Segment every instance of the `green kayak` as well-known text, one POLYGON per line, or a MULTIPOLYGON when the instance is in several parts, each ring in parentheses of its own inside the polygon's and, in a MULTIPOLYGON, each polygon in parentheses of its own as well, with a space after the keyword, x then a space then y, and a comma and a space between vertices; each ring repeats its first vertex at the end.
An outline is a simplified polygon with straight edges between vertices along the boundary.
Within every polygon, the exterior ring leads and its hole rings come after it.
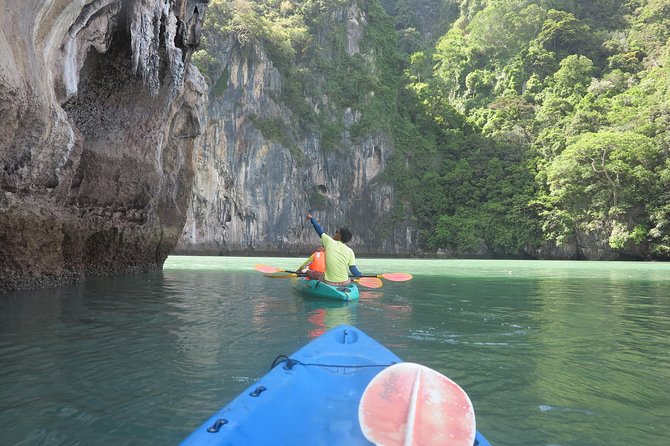
POLYGON ((317 280, 313 280, 303 277, 291 278, 291 285, 300 293, 311 297, 343 301, 359 300, 359 291, 357 286, 353 282, 348 286, 334 286, 317 280))

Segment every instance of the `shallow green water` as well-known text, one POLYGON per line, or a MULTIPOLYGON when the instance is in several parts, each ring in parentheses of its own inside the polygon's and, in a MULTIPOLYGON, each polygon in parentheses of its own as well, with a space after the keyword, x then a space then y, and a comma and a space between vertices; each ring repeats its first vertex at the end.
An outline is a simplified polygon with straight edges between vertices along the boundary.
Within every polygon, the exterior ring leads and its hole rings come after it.
POLYGON ((366 273, 406 271, 416 275, 414 280, 404 283, 385 282, 381 289, 363 291, 360 302, 345 304, 308 300, 294 293, 286 280, 266 278, 252 268, 256 262, 290 269, 301 262, 297 259, 268 258, 170 257, 163 272, 128 278, 92 279, 79 285, 52 290, 0 295, 0 443, 10 445, 175 445, 222 405, 266 372, 277 355, 290 353, 327 329, 343 323, 356 325, 407 361, 422 363, 449 376, 468 392, 475 406, 478 428, 495 445, 667 445, 670 427, 670 263, 650 263, 395 260, 359 259, 359 268, 366 273))

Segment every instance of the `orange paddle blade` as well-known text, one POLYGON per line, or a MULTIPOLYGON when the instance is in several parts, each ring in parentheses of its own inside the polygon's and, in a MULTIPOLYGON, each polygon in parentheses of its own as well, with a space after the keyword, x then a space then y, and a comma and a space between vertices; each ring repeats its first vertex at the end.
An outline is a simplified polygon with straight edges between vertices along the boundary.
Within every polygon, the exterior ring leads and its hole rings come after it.
POLYGON ((256 270, 265 273, 271 273, 282 272, 284 271, 280 268, 274 267, 268 265, 256 264, 254 267, 256 270))
POLYGON ((299 275, 295 273, 283 272, 277 272, 275 273, 266 273, 265 276, 271 278, 277 278, 281 279, 286 278, 298 277, 299 275))
POLYGON ((362 286, 369 288, 380 288, 384 285, 380 279, 372 277, 363 277, 353 280, 362 286))
POLYGON ((476 432, 474 409, 468 396, 455 382, 445 376, 425 366, 411 363, 400 363, 389 367, 374 377, 364 392, 359 405, 359 419, 362 431, 366 438, 377 445, 394 446, 444 445, 449 446, 473 446, 476 432))
POLYGON ((413 277, 411 274, 407 273, 387 273, 377 276, 391 281, 395 281, 399 282, 411 280, 413 277))

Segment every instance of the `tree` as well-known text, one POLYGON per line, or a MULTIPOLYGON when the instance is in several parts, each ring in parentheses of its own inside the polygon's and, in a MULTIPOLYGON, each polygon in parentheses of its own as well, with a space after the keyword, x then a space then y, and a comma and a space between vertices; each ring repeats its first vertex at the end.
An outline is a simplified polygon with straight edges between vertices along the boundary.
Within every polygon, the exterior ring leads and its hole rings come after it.
POLYGON ((587 25, 583 24, 571 13, 552 9, 548 11, 547 18, 543 25, 543 27, 536 39, 537 43, 548 51, 556 53, 559 60, 566 56, 573 54, 584 54, 585 48, 589 48, 589 44, 590 29, 587 25))
MULTIPOLYGON (((657 168, 662 153, 649 137, 632 132, 600 132, 581 134, 560 154, 547 166, 547 182, 549 186, 552 209, 544 214, 545 218, 554 222, 563 220, 575 223, 577 227, 587 231, 595 227, 612 226, 614 221, 627 225, 629 213, 639 206, 644 207, 649 192, 658 190, 658 179, 657 168)), ((568 232, 573 228, 562 228, 568 232)))

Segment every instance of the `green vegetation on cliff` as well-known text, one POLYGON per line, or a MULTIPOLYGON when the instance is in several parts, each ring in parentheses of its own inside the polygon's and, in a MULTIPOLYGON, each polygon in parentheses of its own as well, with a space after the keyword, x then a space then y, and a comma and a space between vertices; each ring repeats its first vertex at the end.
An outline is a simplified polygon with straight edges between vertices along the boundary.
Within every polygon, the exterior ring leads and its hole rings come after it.
MULTIPOLYGON (((670 72, 668 66, 670 27, 670 4, 662 0, 538 1, 479 0, 459 2, 460 14, 441 38, 408 56, 407 81, 419 105, 414 120, 425 141, 432 134, 423 149, 434 156, 430 163, 398 145, 397 171, 409 166, 403 190, 415 207, 423 243, 431 249, 446 247, 473 253, 483 241, 489 254, 522 255, 547 240, 580 245, 579 237, 594 237, 610 248, 627 256, 664 258, 670 256, 670 126, 670 72)), ((399 0, 394 4, 421 3, 399 0)))
POLYGON ((339 150, 345 129, 342 112, 349 108, 361 114, 361 119, 348 130, 353 138, 378 132, 393 136, 395 152, 384 176, 398 191, 397 218, 411 218, 420 231, 420 247, 432 251, 443 249, 462 255, 531 256, 546 243, 581 245, 585 238, 630 258, 669 258, 670 250, 670 4, 665 0, 464 0, 212 1, 208 12, 205 49, 197 55, 198 64, 210 78, 214 95, 228 80, 221 57, 227 41, 247 47, 261 43, 285 79, 281 100, 293 111, 304 131, 318 134, 325 150, 339 150), (347 51, 346 20, 335 16, 348 8, 360 8, 366 20, 359 51, 347 51))
POLYGON ((377 1, 323 0, 291 1, 213 0, 209 6, 205 23, 203 49, 195 54, 194 60, 213 87, 212 91, 215 95, 223 92, 228 80, 225 68, 225 58, 235 44, 245 51, 251 52, 257 46, 262 47, 282 76, 283 88, 280 96, 276 100, 286 105, 292 112, 302 131, 317 134, 325 150, 340 151, 345 127, 343 110, 351 109, 361 113, 361 119, 349 130, 352 137, 367 135, 379 131, 388 132, 391 127, 389 116, 395 115, 395 98, 402 82, 402 73, 398 68, 402 62, 397 52, 396 37, 392 20, 377 1), (366 20, 358 52, 347 50, 347 14, 358 14, 366 20))

